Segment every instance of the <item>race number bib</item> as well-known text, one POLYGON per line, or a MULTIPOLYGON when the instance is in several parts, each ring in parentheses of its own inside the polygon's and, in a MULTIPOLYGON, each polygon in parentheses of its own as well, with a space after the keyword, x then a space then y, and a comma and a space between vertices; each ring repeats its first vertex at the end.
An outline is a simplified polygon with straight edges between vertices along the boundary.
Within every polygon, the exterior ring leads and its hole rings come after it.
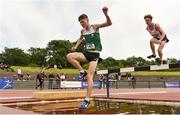
POLYGON ((94 43, 86 43, 86 49, 95 49, 95 47, 94 43))

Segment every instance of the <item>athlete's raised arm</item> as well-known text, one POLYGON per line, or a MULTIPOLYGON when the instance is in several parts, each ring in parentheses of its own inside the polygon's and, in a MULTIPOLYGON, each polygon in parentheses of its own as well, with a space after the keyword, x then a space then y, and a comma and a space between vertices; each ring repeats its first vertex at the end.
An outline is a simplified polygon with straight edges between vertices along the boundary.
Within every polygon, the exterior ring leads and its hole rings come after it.
POLYGON ((108 14, 108 8, 107 7, 103 7, 103 9, 102 10, 106 18, 106 22, 105 22, 101 24, 96 24, 94 25, 97 31, 100 27, 101 28, 106 27, 112 25, 112 22, 108 14))

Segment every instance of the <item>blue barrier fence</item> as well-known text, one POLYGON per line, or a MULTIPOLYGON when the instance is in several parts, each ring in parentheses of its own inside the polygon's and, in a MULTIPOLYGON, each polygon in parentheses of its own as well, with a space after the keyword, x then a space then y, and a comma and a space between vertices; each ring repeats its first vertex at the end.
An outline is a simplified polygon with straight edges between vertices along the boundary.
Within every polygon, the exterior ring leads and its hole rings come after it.
POLYGON ((13 78, 7 77, 9 78, 0 78, 0 89, 13 89, 13 82, 14 82, 13 78))
MULTIPOLYGON (((93 84, 93 88, 101 88, 102 85, 101 82, 97 81, 94 81, 93 84)), ((88 84, 87 81, 82 81, 82 88, 87 88, 88 84)))

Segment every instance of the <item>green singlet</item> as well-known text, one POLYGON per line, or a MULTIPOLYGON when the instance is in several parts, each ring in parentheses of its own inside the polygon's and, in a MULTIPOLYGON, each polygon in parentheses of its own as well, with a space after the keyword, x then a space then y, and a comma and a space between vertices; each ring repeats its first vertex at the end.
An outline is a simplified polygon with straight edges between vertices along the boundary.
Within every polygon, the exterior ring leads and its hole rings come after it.
POLYGON ((91 25, 90 30, 86 31, 88 30, 83 29, 82 34, 84 38, 85 42, 85 48, 87 52, 95 52, 100 53, 98 52, 102 51, 102 47, 101 43, 100 36, 99 32, 94 30, 93 25, 92 27, 91 25))

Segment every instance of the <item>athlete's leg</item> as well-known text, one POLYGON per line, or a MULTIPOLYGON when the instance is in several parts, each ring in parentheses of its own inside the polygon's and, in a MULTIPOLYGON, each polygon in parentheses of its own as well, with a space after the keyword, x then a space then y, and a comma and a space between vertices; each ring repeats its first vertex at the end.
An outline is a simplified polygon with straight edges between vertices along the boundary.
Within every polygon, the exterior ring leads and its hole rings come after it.
POLYGON ((162 51, 164 47, 166 42, 164 41, 162 41, 159 46, 158 49, 158 54, 161 61, 163 60, 163 55, 162 51))
POLYGON ((152 38, 150 41, 150 47, 154 56, 156 55, 155 50, 155 45, 153 44, 157 43, 158 40, 156 38, 152 38))
POLYGON ((150 41, 150 47, 152 51, 152 55, 147 56, 147 58, 152 59, 150 58, 155 58, 156 57, 155 48, 155 44, 159 41, 155 38, 152 38, 150 41))
POLYGON ((91 61, 89 64, 88 72, 87 77, 88 86, 87 89, 86 97, 81 106, 80 105, 80 110, 86 109, 90 103, 90 97, 92 93, 93 85, 93 78, 96 68, 98 61, 98 60, 94 61, 91 61))
POLYGON ((80 64, 79 62, 87 62, 87 61, 84 55, 82 54, 84 53, 74 52, 73 53, 69 53, 67 56, 67 60, 76 68, 80 70, 78 71, 83 71, 83 69, 80 64))
POLYGON ((87 80, 88 84, 86 98, 90 98, 92 92, 93 86, 93 79, 96 69, 98 61, 98 60, 94 61, 91 61, 89 64, 89 66, 87 74, 87 80))

